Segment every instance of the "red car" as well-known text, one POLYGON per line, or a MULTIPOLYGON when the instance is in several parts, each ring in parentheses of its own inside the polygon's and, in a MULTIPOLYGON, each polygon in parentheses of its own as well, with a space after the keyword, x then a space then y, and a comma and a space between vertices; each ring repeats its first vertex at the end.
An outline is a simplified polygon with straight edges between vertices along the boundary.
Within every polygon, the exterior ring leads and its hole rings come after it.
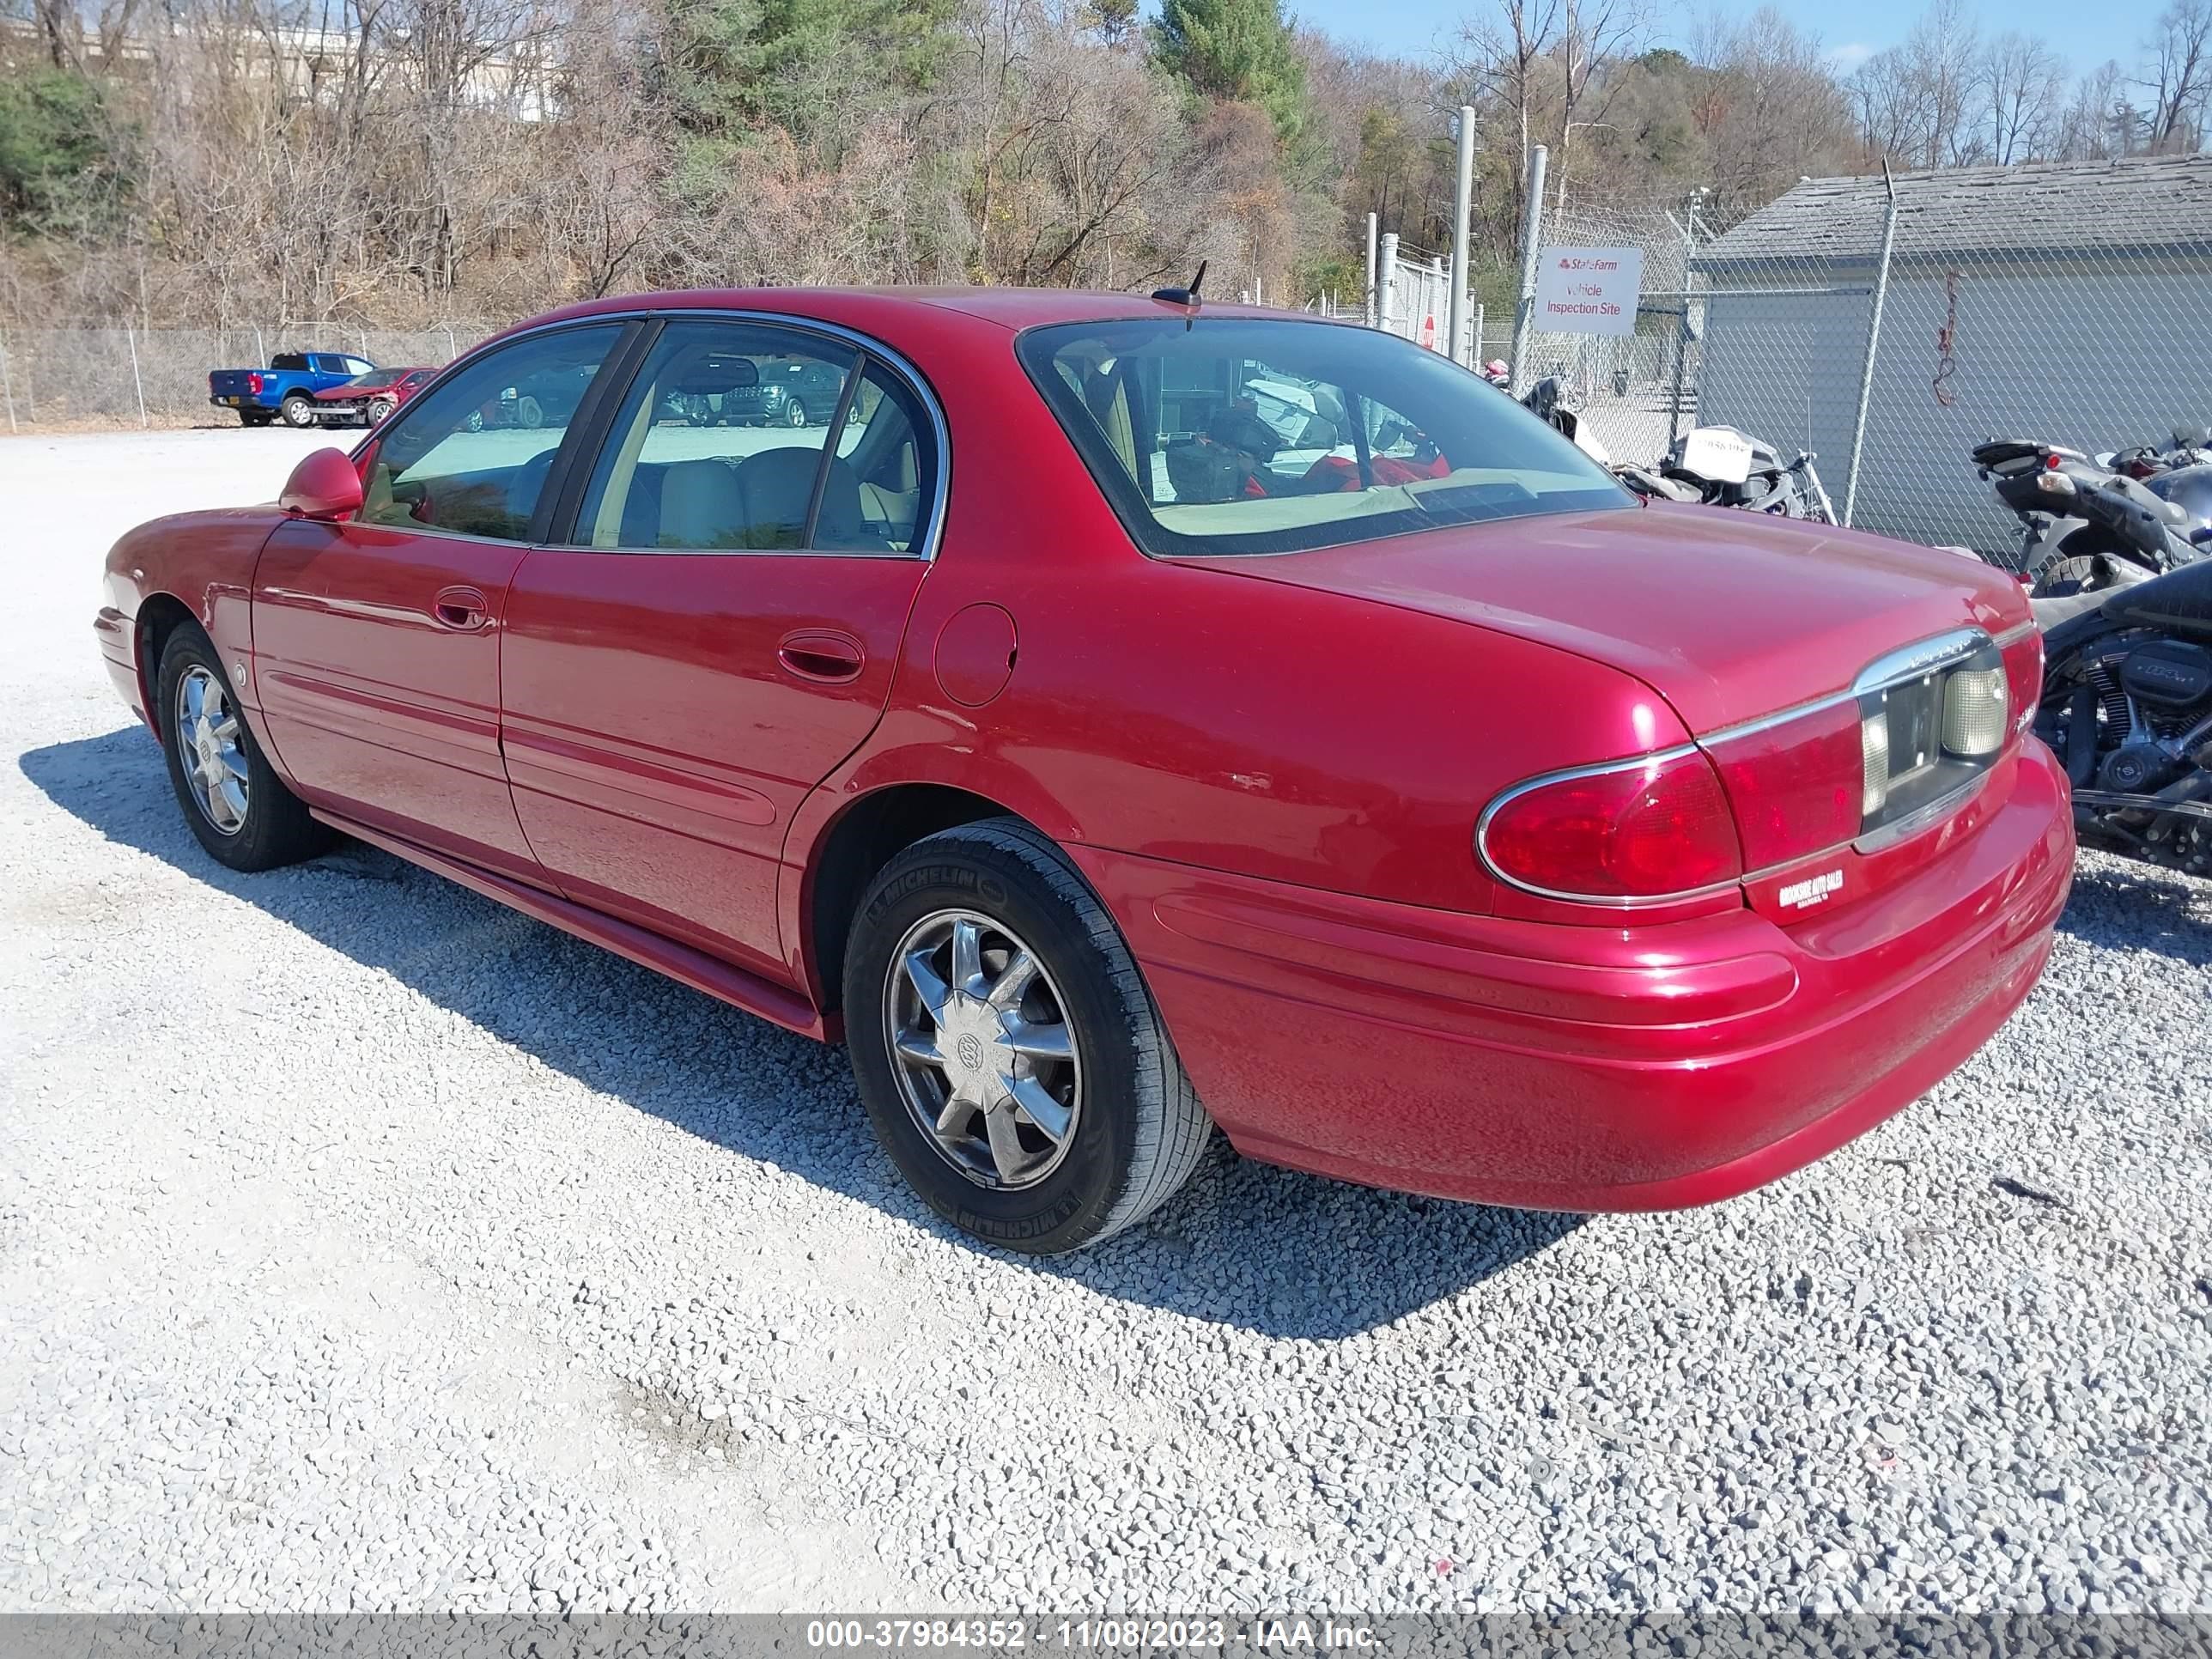
POLYGON ((432 368, 380 368, 313 394, 318 421, 332 423, 358 420, 373 428, 436 375, 437 370, 432 368))
POLYGON ((185 817, 213 858, 245 871, 306 858, 343 830, 799 1032, 848 1042, 873 1127, 912 1185, 957 1226, 1015 1249, 1062 1251, 1127 1226, 1176 1191, 1218 1125, 1244 1153, 1300 1169, 1455 1199, 1576 1211, 1683 1206, 1735 1194, 1821 1156, 1921 1094, 1975 1050, 2028 992, 2047 957, 2075 852, 2065 777, 2032 735, 2041 646, 2016 583, 1958 556, 1737 511, 1640 504, 1545 424, 1435 353, 1363 328, 1252 310, 1067 292, 770 290, 602 301, 555 313, 480 346, 347 456, 307 456, 276 505, 158 520, 116 544, 96 630, 118 687, 160 736, 185 817), (839 397, 807 428, 696 427, 683 411, 798 360, 834 368, 839 397), (543 392, 544 425, 485 424, 483 406, 543 392))

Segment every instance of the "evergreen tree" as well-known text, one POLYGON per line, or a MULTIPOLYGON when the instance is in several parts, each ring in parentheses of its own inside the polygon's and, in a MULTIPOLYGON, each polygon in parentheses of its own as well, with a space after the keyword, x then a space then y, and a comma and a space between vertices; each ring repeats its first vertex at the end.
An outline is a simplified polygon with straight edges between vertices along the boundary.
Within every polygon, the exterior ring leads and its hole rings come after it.
POLYGON ((1308 89, 1304 65, 1279 0, 1164 0, 1156 31, 1157 53, 1163 65, 1200 96, 1255 104, 1268 114, 1279 143, 1287 149, 1296 146, 1306 125, 1308 89))

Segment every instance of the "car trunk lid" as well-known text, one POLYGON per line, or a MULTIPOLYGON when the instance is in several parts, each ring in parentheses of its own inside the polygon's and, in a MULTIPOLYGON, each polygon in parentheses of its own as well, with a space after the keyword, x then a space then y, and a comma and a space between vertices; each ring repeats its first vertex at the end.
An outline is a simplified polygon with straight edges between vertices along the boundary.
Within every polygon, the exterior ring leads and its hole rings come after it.
POLYGON ((1517 519, 1285 555, 1188 561, 1253 579, 1291 583, 1474 624, 1573 652, 1634 674, 1666 698, 1692 733, 1701 736, 1846 689, 1869 664, 1904 645, 1967 626, 1999 635, 2027 617, 2016 584, 1978 560, 1837 528, 1738 511, 1675 506, 1517 519))

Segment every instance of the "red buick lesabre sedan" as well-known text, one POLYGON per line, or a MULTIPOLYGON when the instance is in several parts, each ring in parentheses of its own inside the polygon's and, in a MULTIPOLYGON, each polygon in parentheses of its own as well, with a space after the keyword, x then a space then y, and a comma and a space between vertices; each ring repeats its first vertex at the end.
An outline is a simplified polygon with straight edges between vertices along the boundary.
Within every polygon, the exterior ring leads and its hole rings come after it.
POLYGON ((1578 1211, 1685 1206, 1734 1194, 1820 1157, 1926 1091, 1997 1028, 2045 963, 2075 850, 2064 777, 2028 732, 2041 648, 2017 585, 1977 562, 1820 526, 1636 500, 1540 422, 1438 356, 1366 329, 1253 310, 1057 291, 699 292, 586 304, 520 326, 445 370, 355 452, 308 456, 276 506, 173 516, 131 532, 112 550, 97 633, 118 686, 161 738, 183 814, 215 860, 258 871, 353 835, 789 1028, 849 1044, 862 1102, 891 1158, 944 1217, 1000 1245, 1060 1252, 1128 1226, 1177 1189, 1218 1125, 1243 1153, 1311 1171, 1461 1200, 1578 1211), (839 392, 806 427, 699 425, 685 411, 803 371, 839 392), (480 419, 512 391, 549 413, 538 427, 480 419))

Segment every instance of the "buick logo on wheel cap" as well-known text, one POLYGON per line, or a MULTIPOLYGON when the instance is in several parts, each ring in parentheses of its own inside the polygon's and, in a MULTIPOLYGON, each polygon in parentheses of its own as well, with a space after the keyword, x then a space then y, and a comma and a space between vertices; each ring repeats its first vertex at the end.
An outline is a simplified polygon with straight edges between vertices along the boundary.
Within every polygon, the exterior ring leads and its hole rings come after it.
POLYGON ((963 1032, 958 1037, 956 1047, 958 1062, 963 1068, 972 1073, 981 1069, 984 1057, 982 1045, 977 1036, 971 1032, 963 1032))

